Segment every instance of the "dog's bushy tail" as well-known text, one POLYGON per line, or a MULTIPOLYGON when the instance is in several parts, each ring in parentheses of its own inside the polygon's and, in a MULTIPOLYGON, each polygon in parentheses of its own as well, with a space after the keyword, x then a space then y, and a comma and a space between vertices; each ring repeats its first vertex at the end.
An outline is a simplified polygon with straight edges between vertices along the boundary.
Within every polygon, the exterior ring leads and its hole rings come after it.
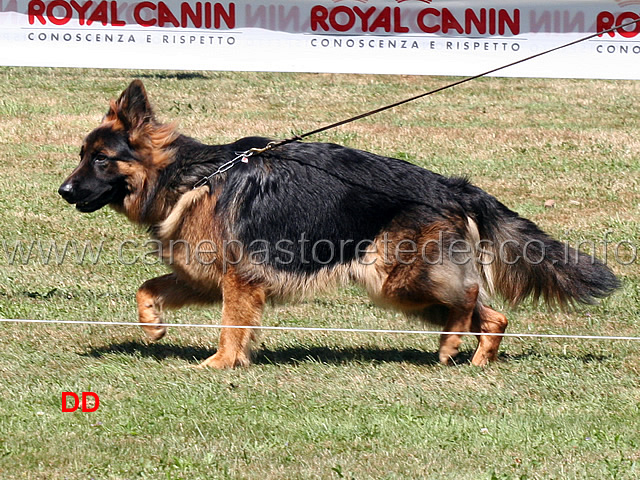
POLYGON ((601 298, 607 297, 620 287, 620 283, 609 267, 592 255, 581 252, 552 238, 530 221, 520 216, 480 189, 467 184, 466 207, 471 218, 470 227, 471 236, 476 238, 476 252, 481 271, 488 289, 492 293, 498 293, 506 300, 515 305, 530 297, 536 300, 542 300, 550 307, 566 307, 576 303, 592 304, 601 298))

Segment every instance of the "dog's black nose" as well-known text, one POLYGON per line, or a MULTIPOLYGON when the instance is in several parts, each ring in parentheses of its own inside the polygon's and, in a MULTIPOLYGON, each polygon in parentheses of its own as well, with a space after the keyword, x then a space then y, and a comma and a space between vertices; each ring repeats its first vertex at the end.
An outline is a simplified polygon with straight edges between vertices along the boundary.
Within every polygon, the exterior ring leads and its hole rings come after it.
POLYGON ((66 201, 70 203, 74 203, 74 190, 73 185, 69 182, 64 182, 60 187, 58 191, 59 195, 61 195, 66 201))

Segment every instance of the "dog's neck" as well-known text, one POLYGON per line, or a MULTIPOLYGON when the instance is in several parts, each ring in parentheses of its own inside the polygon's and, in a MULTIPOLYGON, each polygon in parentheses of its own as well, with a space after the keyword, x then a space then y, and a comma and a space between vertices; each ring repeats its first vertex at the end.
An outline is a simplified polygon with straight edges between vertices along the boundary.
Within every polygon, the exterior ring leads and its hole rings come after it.
POLYGON ((125 198, 122 204, 112 205, 116 211, 122 213, 133 222, 149 227, 159 224, 167 218, 181 197, 193 189, 198 181, 214 172, 218 166, 228 160, 228 156, 233 154, 227 145, 207 145, 187 136, 179 135, 174 142, 164 148, 163 157, 167 160, 155 168, 145 169, 144 173, 133 180, 129 187, 131 191, 125 198))

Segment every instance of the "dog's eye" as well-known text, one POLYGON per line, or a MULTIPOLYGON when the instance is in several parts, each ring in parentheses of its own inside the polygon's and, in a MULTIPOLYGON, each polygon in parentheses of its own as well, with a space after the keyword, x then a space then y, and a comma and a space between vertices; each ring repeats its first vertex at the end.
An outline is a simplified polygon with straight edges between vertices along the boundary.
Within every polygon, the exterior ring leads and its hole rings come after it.
POLYGON ((106 155, 99 153, 94 156, 94 164, 98 166, 104 166, 106 165, 108 161, 108 157, 106 155))

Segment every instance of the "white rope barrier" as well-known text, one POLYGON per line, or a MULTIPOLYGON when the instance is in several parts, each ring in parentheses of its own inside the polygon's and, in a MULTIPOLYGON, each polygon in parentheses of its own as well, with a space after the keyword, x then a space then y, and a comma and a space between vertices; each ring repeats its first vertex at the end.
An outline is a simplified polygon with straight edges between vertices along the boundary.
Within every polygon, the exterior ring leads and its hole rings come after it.
POLYGON ((601 340, 618 340, 639 341, 640 337, 636 336, 577 335, 563 334, 517 333, 495 333, 459 332, 424 330, 406 330, 372 329, 341 328, 327 327, 266 326, 250 326, 203 324, 188 324, 146 323, 95 321, 47 320, 19 319, 8 319, 0 318, 0 323, 45 324, 114 326, 135 326, 192 328, 235 329, 246 329, 282 331, 324 332, 339 333, 399 334, 430 335, 444 335, 491 336, 526 338, 566 339, 601 340))

